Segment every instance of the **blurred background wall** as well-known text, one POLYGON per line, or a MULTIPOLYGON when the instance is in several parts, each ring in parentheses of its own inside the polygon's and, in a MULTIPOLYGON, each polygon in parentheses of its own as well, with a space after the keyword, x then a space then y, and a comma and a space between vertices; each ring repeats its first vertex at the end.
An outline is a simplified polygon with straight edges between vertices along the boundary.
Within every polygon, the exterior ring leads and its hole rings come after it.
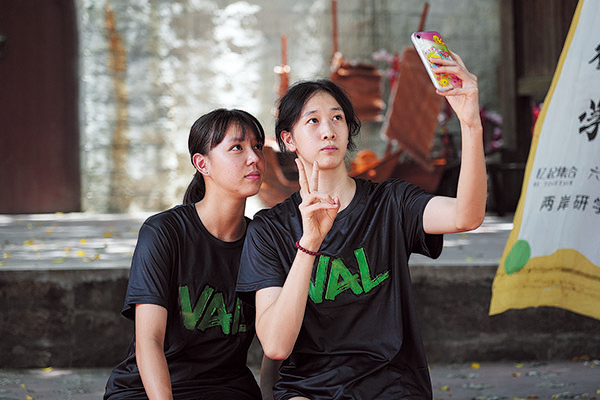
MULTIPOLYGON (((0 0, 0 106, 1 128, 0 161, 1 213, 65 212, 76 211, 107 213, 162 210, 178 203, 193 173, 186 146, 190 126, 202 114, 219 107, 238 107, 255 114, 273 137, 273 110, 280 81, 273 69, 282 63, 282 35, 287 35, 287 62, 290 67, 290 82, 329 76, 333 45, 331 0, 64 0, 42 1, 0 0)), ((450 48, 460 54, 471 71, 479 77, 481 105, 492 111, 501 109, 500 74, 504 66, 501 55, 501 24, 506 7, 503 0, 430 0, 425 29, 442 32, 450 48)), ((385 74, 391 63, 373 55, 392 54, 410 45, 409 34, 417 29, 425 1, 411 0, 342 0, 337 3, 337 28, 339 48, 345 59, 376 64, 383 74, 382 87, 385 101, 390 85, 385 74)), ((373 149, 381 156, 385 144, 379 136, 380 122, 366 122, 359 147, 373 149)))

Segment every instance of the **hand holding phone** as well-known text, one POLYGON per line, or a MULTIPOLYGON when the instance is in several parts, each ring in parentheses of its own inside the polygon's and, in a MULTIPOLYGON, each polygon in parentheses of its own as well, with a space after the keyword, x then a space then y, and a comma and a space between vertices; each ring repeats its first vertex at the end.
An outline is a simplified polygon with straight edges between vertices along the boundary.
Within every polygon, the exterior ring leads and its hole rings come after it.
POLYGON ((439 91, 446 91, 454 88, 458 88, 462 87, 462 80, 453 74, 442 73, 434 72, 439 66, 429 61, 430 58, 442 58, 452 60, 450 53, 441 35, 437 32, 416 32, 411 35, 411 40, 424 65, 433 84, 439 91))

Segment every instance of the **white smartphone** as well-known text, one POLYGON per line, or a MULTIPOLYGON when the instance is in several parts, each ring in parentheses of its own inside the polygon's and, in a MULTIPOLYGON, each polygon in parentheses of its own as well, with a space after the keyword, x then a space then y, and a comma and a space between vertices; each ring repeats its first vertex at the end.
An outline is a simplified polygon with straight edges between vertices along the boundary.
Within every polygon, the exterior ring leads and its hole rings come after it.
POLYGON ((437 73, 435 71, 439 66, 429 61, 430 58, 439 58, 452 59, 447 46, 441 35, 438 32, 432 31, 430 32, 414 32, 411 36, 411 40, 421 59, 434 86, 441 91, 446 91, 455 88, 462 87, 462 80, 457 77, 453 74, 437 73))

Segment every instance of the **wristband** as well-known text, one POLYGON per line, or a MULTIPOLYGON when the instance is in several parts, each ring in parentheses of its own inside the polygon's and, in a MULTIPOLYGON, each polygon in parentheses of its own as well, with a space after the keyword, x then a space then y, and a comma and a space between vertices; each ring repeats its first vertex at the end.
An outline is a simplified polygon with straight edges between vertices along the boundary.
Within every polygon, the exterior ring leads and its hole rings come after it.
POLYGON ((314 252, 304 248, 300 245, 299 241, 300 240, 296 241, 295 245, 297 249, 309 255, 313 256, 317 256, 321 255, 321 253, 320 251, 314 252))

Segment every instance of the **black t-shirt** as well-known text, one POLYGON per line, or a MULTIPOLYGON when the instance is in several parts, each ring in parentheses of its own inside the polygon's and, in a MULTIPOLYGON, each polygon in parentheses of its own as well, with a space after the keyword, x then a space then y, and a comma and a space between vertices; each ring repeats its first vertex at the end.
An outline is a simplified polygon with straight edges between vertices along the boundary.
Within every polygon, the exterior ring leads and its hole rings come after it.
MULTIPOLYGON (((187 204, 178 206, 148 218, 141 228, 133 257, 125 303, 121 314, 134 321, 136 304, 155 304, 166 308, 168 312, 164 349, 169 369, 174 399, 261 399, 260 391, 253 375, 246 366, 247 352, 254 335, 254 306, 244 302, 236 295, 235 287, 244 238, 234 242, 224 242, 211 235, 206 229, 197 215, 194 205, 187 204)), ((114 369, 107 383, 105 399, 147 399, 136 362, 134 337, 130 345, 126 359, 114 369)))
MULTIPOLYGON (((286 399, 298 395, 314 399, 430 399, 432 395, 430 379, 412 294, 408 264, 409 255, 414 252, 435 258, 442 252, 442 235, 427 235, 422 228, 423 210, 432 196, 415 186, 399 180, 391 180, 380 183, 357 179, 355 196, 347 208, 340 212, 321 246, 322 256, 316 257, 303 324, 291 356, 284 363, 280 371, 282 378, 274 387, 276 399, 286 399)), ((294 244, 302 235, 301 217, 298 208, 301 198, 296 192, 287 200, 271 209, 258 212, 248 230, 238 278, 238 292, 253 292, 265 287, 282 286, 297 252, 294 244)))

